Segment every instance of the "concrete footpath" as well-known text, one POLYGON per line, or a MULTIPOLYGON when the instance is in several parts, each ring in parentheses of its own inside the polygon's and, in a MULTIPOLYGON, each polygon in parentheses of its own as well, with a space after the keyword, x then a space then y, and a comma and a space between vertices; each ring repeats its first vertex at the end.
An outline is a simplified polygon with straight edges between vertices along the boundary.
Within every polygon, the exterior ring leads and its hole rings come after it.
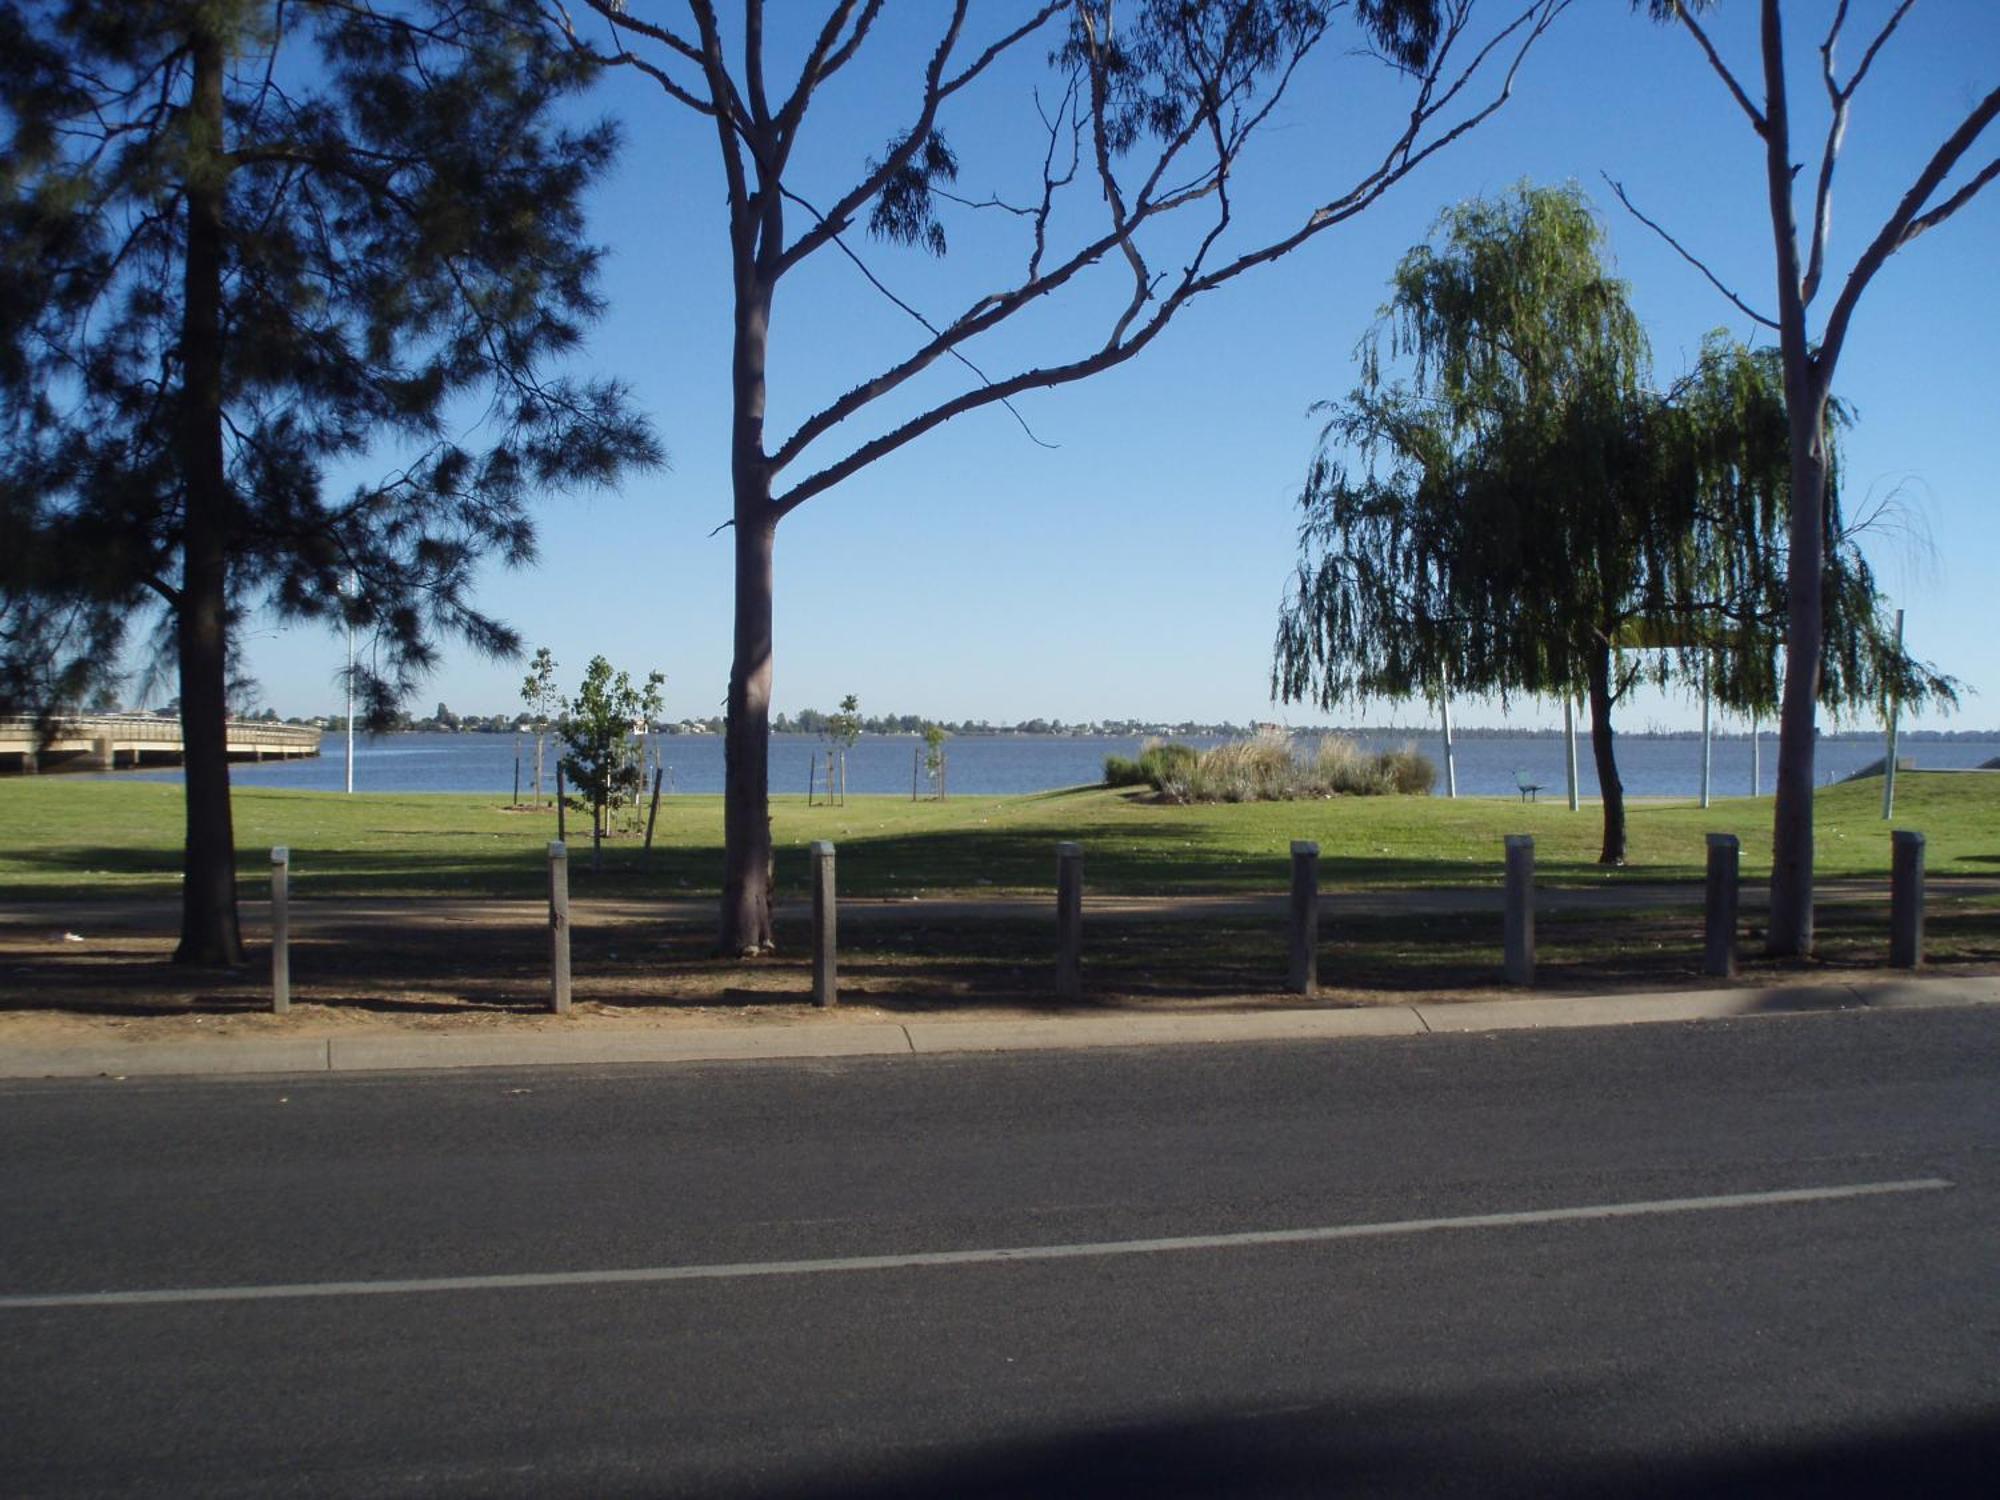
POLYGON ((0 1047, 0 1079, 345 1073, 490 1067, 608 1065, 832 1058, 1353 1038, 1744 1019, 1841 1011, 1952 1008, 2000 1004, 2000 976, 1876 979, 1854 983, 1431 1003, 1422 1001, 1358 1008, 1297 1008, 1205 1015, 1075 1015, 994 1020, 829 1023, 807 1027, 725 1028, 460 1035, 349 1032, 316 1036, 189 1041, 97 1041, 0 1047))

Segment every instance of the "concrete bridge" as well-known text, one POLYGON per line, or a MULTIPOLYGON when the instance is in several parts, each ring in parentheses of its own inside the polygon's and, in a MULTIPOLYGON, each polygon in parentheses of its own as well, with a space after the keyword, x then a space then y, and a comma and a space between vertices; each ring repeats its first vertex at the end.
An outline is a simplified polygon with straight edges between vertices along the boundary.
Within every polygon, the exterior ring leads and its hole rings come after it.
MULTIPOLYGON (((47 743, 38 743, 36 721, 27 717, 0 718, 0 772, 33 774, 45 770, 98 770, 180 764, 184 756, 180 719, 139 714, 82 715, 61 720, 47 743)), ((226 750, 231 761, 255 761, 317 756, 322 732, 316 728, 263 722, 231 720, 226 725, 226 750)))

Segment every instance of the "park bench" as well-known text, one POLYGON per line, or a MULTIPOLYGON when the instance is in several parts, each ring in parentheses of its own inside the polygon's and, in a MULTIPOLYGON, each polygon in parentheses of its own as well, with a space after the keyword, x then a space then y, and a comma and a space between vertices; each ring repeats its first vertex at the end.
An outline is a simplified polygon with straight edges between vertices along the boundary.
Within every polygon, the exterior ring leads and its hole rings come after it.
POLYGON ((1544 784, 1530 781, 1527 772, 1517 769, 1515 773, 1516 784, 1523 802, 1538 801, 1538 794, 1544 784))

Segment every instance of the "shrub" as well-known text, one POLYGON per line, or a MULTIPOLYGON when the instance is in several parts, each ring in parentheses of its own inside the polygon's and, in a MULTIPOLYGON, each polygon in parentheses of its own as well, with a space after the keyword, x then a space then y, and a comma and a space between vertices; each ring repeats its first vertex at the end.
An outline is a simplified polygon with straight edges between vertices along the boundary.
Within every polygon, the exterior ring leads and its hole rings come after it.
POLYGON ((1111 787, 1122 787, 1148 784, 1149 778, 1137 760, 1115 755, 1107 755, 1104 761, 1104 785, 1111 787))
POLYGON ((1167 782, 1180 780, 1191 772, 1199 758, 1199 753, 1193 747, 1177 742, 1150 742, 1143 745, 1137 763, 1144 780, 1158 790, 1164 790, 1167 782))
POLYGON ((1410 795, 1430 795, 1436 781, 1435 765, 1411 745, 1407 745, 1396 751, 1382 753, 1380 757, 1388 774, 1392 790, 1397 794, 1410 795))
POLYGON ((1235 802, 1309 799, 1353 795, 1428 795, 1435 778, 1434 766, 1411 745, 1395 751, 1367 752, 1350 739, 1329 736, 1320 740, 1309 761, 1296 756, 1289 738, 1267 734, 1252 740, 1232 742, 1190 757, 1178 770, 1153 782, 1167 799, 1178 802, 1235 802))

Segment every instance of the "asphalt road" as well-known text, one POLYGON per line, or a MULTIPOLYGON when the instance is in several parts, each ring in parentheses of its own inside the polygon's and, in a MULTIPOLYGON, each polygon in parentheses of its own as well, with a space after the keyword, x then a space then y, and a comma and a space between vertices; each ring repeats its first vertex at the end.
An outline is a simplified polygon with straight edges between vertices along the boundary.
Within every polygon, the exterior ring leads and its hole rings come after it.
POLYGON ((0 1085, 0 1494, 931 1495, 1991 1493, 2000 1430, 2000 1015, 1966 1012, 1812 1015, 1735 1023, 1078 1053, 267 1080, 0 1085))

